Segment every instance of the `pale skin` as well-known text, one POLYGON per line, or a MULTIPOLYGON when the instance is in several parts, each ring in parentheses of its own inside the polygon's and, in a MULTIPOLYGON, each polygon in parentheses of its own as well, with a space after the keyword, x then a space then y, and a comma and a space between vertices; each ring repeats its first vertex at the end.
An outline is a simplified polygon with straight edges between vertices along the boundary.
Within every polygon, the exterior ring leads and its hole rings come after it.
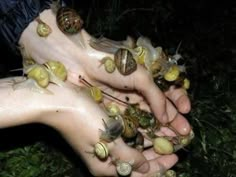
MULTIPOLYGON (((101 161, 86 151, 92 152, 94 144, 99 141, 99 129, 104 129, 104 127, 102 119, 107 119, 107 115, 102 106, 97 104, 88 94, 84 86, 78 79, 81 76, 93 84, 100 87, 105 91, 122 100, 128 96, 131 103, 140 103, 142 108, 152 111, 155 115, 163 124, 171 122, 171 126, 175 128, 178 133, 182 135, 187 135, 191 129, 189 124, 182 114, 190 112, 190 102, 184 90, 172 88, 165 93, 162 93, 152 80, 148 72, 141 65, 135 72, 128 76, 123 76, 117 71, 109 75, 100 64, 99 60, 108 54, 97 51, 91 48, 87 43, 91 37, 84 29, 78 34, 69 37, 62 33, 57 27, 54 14, 49 10, 45 10, 40 14, 40 18, 51 27, 53 32, 46 38, 42 38, 37 35, 36 31, 37 21, 32 21, 22 34, 19 43, 25 50, 27 55, 30 56, 39 63, 43 63, 49 60, 57 60, 62 62, 66 67, 68 71, 68 76, 66 85, 62 87, 52 84, 47 88, 52 91, 54 95, 43 94, 32 92, 26 89, 12 90, 13 78, 2 79, 0 83, 1 95, 2 100, 0 110, 0 128, 32 123, 36 122, 48 125, 59 131, 68 142, 83 159, 91 173, 95 176, 117 176, 115 166, 111 164, 111 157, 127 162, 134 161, 133 168, 132 177, 148 177, 160 170, 166 170, 172 167, 177 161, 176 154, 161 156, 157 154, 150 148, 141 153, 134 149, 129 147, 119 138, 114 142, 107 144, 110 151, 110 157, 105 161, 101 161)), ((158 133, 166 135, 174 135, 174 133, 166 128, 164 128, 158 133)), ((105 98, 105 103, 112 101, 108 98, 105 98)), ((145 141, 146 146, 150 145, 150 141, 145 141)))

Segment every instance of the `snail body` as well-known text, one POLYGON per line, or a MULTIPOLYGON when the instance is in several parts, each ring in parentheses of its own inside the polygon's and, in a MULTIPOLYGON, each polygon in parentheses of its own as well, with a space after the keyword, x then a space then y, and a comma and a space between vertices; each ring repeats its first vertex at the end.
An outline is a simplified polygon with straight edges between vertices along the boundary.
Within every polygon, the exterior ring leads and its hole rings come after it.
POLYGON ((120 49, 119 48, 115 54, 114 58, 115 64, 119 72, 123 75, 128 75, 134 72, 137 68, 137 64, 134 58, 133 57, 132 53, 129 50, 121 48, 120 49))
POLYGON ((122 116, 123 120, 123 124, 124 130, 123 128, 122 136, 125 138, 132 138, 136 136, 138 132, 138 128, 139 124, 137 120, 135 118, 124 115, 122 116))
POLYGON ((57 12, 56 18, 57 24, 59 28, 63 33, 70 34, 74 34, 78 32, 82 29, 83 23, 84 23, 82 19, 79 15, 75 10, 68 7, 60 7, 57 12))

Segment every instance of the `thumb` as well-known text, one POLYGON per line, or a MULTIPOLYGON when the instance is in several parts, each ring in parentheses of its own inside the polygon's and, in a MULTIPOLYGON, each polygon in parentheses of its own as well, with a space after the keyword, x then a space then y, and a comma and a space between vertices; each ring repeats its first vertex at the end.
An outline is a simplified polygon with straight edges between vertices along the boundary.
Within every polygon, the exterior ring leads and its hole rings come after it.
POLYGON ((147 160, 142 153, 137 150, 126 145, 121 138, 120 138, 115 141, 115 142, 111 144, 110 151, 111 157, 120 161, 129 162, 130 162, 133 168, 133 170, 142 173, 147 173, 145 172, 149 171, 149 164, 147 160))

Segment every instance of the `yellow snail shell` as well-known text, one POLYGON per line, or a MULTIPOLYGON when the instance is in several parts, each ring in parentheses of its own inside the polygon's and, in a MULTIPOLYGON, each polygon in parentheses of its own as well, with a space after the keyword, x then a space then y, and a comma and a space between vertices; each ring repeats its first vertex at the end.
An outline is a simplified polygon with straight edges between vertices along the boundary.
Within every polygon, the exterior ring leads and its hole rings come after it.
POLYGON ((46 69, 41 65, 37 65, 35 66, 31 69, 28 71, 27 76, 27 77, 32 79, 36 81, 38 85, 44 88, 48 86, 49 82, 49 75, 46 69))
POLYGON ((50 71, 58 78, 63 81, 65 81, 67 77, 67 71, 65 67, 61 62, 57 61, 56 61, 50 60, 52 61, 49 61, 44 64, 47 68, 50 71))
POLYGON ((134 47, 132 54, 133 52, 133 55, 136 60, 138 64, 144 65, 145 64, 145 60, 147 51, 144 47, 140 46, 135 48, 134 47))
POLYGON ((114 103, 110 103, 106 105, 106 109, 108 113, 109 116, 113 117, 119 115, 121 112, 120 108, 115 104, 114 103))
POLYGON ((158 154, 163 155, 165 155, 173 153, 174 149, 173 145, 170 141, 163 137, 157 137, 159 138, 155 138, 153 142, 154 151, 158 154))
POLYGON ((172 65, 174 66, 170 66, 170 67, 166 73, 164 74, 164 78, 165 80, 170 82, 173 81, 174 81, 179 77, 180 71, 177 65, 172 65))
POLYGON ((123 75, 128 75, 134 72, 137 68, 137 64, 134 58, 133 57, 132 53, 128 50, 126 49, 120 48, 115 54, 114 58, 115 64, 119 72, 123 75))
POLYGON ((115 63, 113 59, 109 57, 104 57, 101 61, 102 64, 104 64, 105 70, 109 73, 113 73, 115 71, 116 67, 115 63))
POLYGON ((164 175, 166 177, 176 177, 176 172, 173 170, 167 170, 164 175))
POLYGON ((41 37, 47 37, 52 31, 50 27, 50 26, 43 22, 39 22, 38 26, 37 27, 37 34, 41 37))
POLYGON ((107 146, 106 143, 102 142, 99 142, 95 144, 94 147, 94 153, 99 159, 104 160, 109 156, 109 151, 107 146))
POLYGON ((184 89, 188 90, 190 87, 190 83, 189 79, 185 78, 184 80, 183 87, 184 89))
POLYGON ((116 166, 117 173, 121 176, 127 176, 131 174, 132 170, 132 165, 130 163, 126 162, 118 162, 116 166))
POLYGON ((103 99, 103 95, 101 89, 97 88, 99 87, 92 86, 91 88, 90 86, 90 94, 95 101, 97 102, 101 102, 103 99))

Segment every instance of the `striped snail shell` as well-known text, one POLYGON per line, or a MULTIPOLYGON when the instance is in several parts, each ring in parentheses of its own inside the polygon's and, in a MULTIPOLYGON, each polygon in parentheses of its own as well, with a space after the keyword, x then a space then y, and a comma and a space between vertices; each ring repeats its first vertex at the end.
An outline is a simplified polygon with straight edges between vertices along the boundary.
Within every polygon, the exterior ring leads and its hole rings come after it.
POLYGON ((132 170, 132 165, 130 163, 126 162, 118 162, 116 166, 117 173, 121 176, 127 176, 131 174, 132 170))
POLYGON ((138 125, 138 120, 136 120, 132 117, 124 115, 123 116, 123 124, 124 128, 122 134, 123 137, 126 138, 132 138, 136 136, 138 132, 138 128, 139 124, 138 125))
POLYGON ((115 64, 117 68, 122 75, 128 75, 135 71, 137 68, 137 64, 132 54, 128 49, 120 48, 120 50, 119 48, 115 54, 114 58, 115 64))
POLYGON ((59 28, 63 33, 72 34, 76 33, 80 31, 83 25, 83 21, 79 15, 75 10, 68 7, 60 7, 58 11, 56 17, 57 24, 59 28))
POLYGON ((99 159, 104 160, 109 156, 109 151, 107 146, 106 143, 102 142, 99 142, 95 144, 94 147, 94 153, 99 159))

